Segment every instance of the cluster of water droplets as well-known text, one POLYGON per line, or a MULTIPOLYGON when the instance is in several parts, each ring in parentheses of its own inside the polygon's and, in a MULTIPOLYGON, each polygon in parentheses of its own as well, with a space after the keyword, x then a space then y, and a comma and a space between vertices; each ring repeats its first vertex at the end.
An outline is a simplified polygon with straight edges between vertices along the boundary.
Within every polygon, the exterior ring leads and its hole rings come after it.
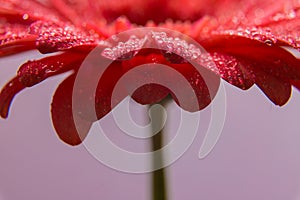
POLYGON ((46 63, 36 60, 38 61, 29 61, 23 64, 19 69, 17 73, 19 78, 19 80, 24 86, 29 87, 30 87, 40 82, 51 75, 52 74, 54 74, 62 68, 63 68, 65 64, 63 62, 59 61, 52 62, 46 63))
POLYGON ((38 22, 33 23, 30 27, 30 33, 33 34, 38 35, 37 44, 39 46, 45 46, 49 48, 53 48, 55 50, 63 50, 75 47, 77 46, 95 44, 98 40, 98 36, 96 35, 89 35, 85 32, 79 29, 78 29, 71 25, 65 24, 59 24, 51 22, 38 21, 38 22))
POLYGON ((147 39, 147 37, 145 37, 141 39, 138 38, 134 35, 133 35, 125 42, 120 42, 115 46, 111 48, 108 47, 103 50, 102 55, 103 56, 110 59, 115 60, 124 60, 129 59, 136 55, 141 48, 142 50, 142 48, 144 44, 147 39))
POLYGON ((166 33, 164 32, 151 32, 152 36, 152 37, 160 49, 162 49, 166 51, 166 53, 172 54, 176 54, 180 56, 186 60, 196 60, 201 54, 201 50, 194 45, 193 44, 189 44, 184 40, 177 37, 173 38, 174 37, 168 37, 166 33))
POLYGON ((162 31, 160 32, 151 31, 143 37, 139 39, 137 36, 133 35, 125 42, 119 42, 116 46, 112 47, 105 48, 102 53, 102 56, 114 60, 124 60, 129 59, 136 55, 143 47, 148 48, 156 48, 162 50, 162 54, 166 57, 166 59, 175 63, 184 63, 188 61, 195 60, 199 58, 201 54, 201 50, 194 45, 189 43, 184 40, 177 37, 171 37, 167 35, 167 33, 162 31), (153 43, 149 47, 145 47, 145 42, 153 43))
POLYGON ((277 37, 273 34, 269 28, 261 28, 254 27, 250 28, 239 28, 235 30, 231 30, 215 31, 214 34, 219 34, 223 35, 223 34, 227 35, 238 36, 254 40, 264 43, 270 46, 274 45, 277 41, 277 37))
POLYGON ((287 20, 295 19, 297 17, 297 13, 294 9, 290 9, 292 10, 288 10, 287 12, 282 12, 276 13, 276 14, 272 16, 272 20, 276 21, 287 20))
POLYGON ((233 56, 228 55, 219 53, 213 53, 212 56, 215 63, 219 70, 219 73, 222 78, 231 84, 236 86, 242 89, 246 89, 253 85, 254 83, 255 77, 253 72, 248 64, 238 60, 233 56))
POLYGON ((5 44, 19 40, 20 40, 27 37, 28 35, 24 26, 18 25, 7 25, 5 26, 0 26, 0 45, 5 45, 5 44))

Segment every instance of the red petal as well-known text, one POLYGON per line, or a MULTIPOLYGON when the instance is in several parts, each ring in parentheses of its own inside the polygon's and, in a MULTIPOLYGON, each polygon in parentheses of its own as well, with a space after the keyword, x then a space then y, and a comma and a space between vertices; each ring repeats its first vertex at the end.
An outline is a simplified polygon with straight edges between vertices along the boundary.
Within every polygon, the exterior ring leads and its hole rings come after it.
POLYGON ((15 95, 27 87, 30 87, 44 80, 49 77, 74 69, 78 69, 85 56, 84 54, 78 54, 73 52, 69 52, 63 54, 45 58, 37 61, 29 61, 21 66, 16 77, 6 84, 3 89, 0 93, 0 105, 1 117, 5 118, 7 117, 10 105, 15 95))
POLYGON ((75 100, 74 102, 73 109, 75 109, 79 116, 83 118, 91 121, 95 121, 105 116, 108 112, 128 95, 128 93, 123 89, 123 85, 119 85, 115 87, 123 73, 120 62, 116 61, 112 62, 112 61, 101 56, 100 56, 102 51, 96 50, 90 53, 85 61, 83 66, 78 70, 74 89, 73 90, 75 100), (117 90, 118 88, 118 92, 114 92, 117 90))
POLYGON ((123 84, 128 88, 130 94, 134 92, 132 96, 138 103, 145 104, 152 104, 160 101, 170 93, 178 105, 184 109, 191 112, 203 109, 209 104, 214 97, 219 86, 219 79, 217 75, 204 68, 201 69, 201 73, 190 64, 189 63, 173 64, 169 62, 161 55, 157 53, 152 53, 147 56, 144 55, 136 56, 132 59, 123 63, 124 70, 127 72, 127 70, 137 67, 143 64, 152 63, 159 63, 165 65, 167 68, 157 68, 155 64, 148 66, 147 71, 143 70, 140 71, 136 70, 136 72, 130 75, 127 82, 123 84), (137 82, 139 85, 146 84, 135 91, 132 91, 135 89, 137 82), (191 93, 191 88, 195 94, 197 99, 194 99, 191 93), (160 83, 164 85, 154 84, 156 83, 160 83), (183 78, 179 80, 179 76, 183 78), (198 105, 194 104, 198 101, 198 105), (190 84, 187 85, 185 81, 190 84))
POLYGON ((13 79, 4 86, 0 93, 0 116, 3 118, 7 118, 9 112, 9 108, 13 99, 15 95, 23 89, 26 87, 20 83, 18 77, 16 77, 13 79))
POLYGON ((28 33, 28 27, 21 25, 4 23, 6 24, 0 24, 0 56, 3 56, 15 53, 18 53, 22 51, 33 49, 35 48, 35 44, 36 36, 28 33))
MULTIPOLYGON (((211 49, 216 52, 213 53, 214 60, 218 66, 219 70, 226 69, 227 65, 226 63, 230 64, 234 63, 235 60, 239 60, 240 62, 247 63, 248 68, 254 68, 250 65, 256 66, 255 63, 261 63, 261 65, 256 65, 260 69, 280 79, 287 79, 296 80, 300 79, 300 61, 290 53, 284 49, 279 47, 272 47, 257 45, 253 41, 250 45, 246 43, 241 39, 239 45, 240 46, 235 46, 235 40, 232 40, 232 45, 227 47, 226 46, 219 46, 211 49), (219 59, 223 63, 219 66, 219 59), (221 60, 220 55, 222 58, 221 60)), ((228 40, 224 40, 224 43, 229 42, 228 40)))
MULTIPOLYGON (((260 27, 250 26, 235 28, 231 28, 216 30, 212 31, 210 38, 211 39, 215 37, 217 38, 221 36, 222 37, 224 38, 221 39, 236 39, 237 37, 241 37, 256 41, 267 44, 267 45, 272 46, 270 45, 285 46, 290 46, 294 48, 300 48, 300 45, 298 33, 300 29, 300 25, 299 27, 292 26, 296 29, 292 29, 294 31, 287 31, 291 29, 290 25, 285 25, 289 27, 288 30, 284 29, 283 26, 273 27, 272 30, 270 26, 266 27, 260 27)), ((290 24, 300 24, 300 19, 299 21, 295 21, 290 24)))
POLYGON ((74 69, 76 70, 80 66, 84 59, 86 55, 73 52, 67 52, 62 54, 54 56, 47 57, 36 61, 28 61, 21 66, 18 71, 18 76, 20 81, 24 86, 29 87, 30 87, 44 80, 49 77, 66 72, 67 71, 74 69))
POLYGON ((269 74, 262 71, 256 71, 256 83, 273 103, 280 106, 284 105, 289 99, 291 95, 291 85, 289 81, 281 80, 269 74))
POLYGON ((159 102, 167 96, 170 92, 167 88, 157 84, 146 84, 139 88, 135 91, 134 92, 131 97, 137 102, 144 105, 157 103, 159 102))
POLYGON ((61 83, 57 89, 53 97, 51 110, 52 116, 52 121, 57 134, 58 134, 59 138, 68 144, 73 145, 77 145, 81 143, 88 133, 92 123, 91 121, 88 121, 80 117, 76 117, 76 126, 73 116, 77 112, 73 113, 72 106, 72 96, 74 81, 76 76, 77 75, 73 74, 61 83))
MULTIPOLYGON (((245 90, 248 89, 254 84, 255 80, 255 75, 253 74, 253 70, 248 70, 252 68, 250 68, 249 64, 242 61, 233 56, 216 52, 215 52, 211 54, 212 58, 218 69, 218 70, 217 74, 221 76, 221 78, 222 78, 231 84, 245 90)), ((205 66, 205 63, 202 64, 205 66)))
POLYGON ((96 94, 95 102, 96 104, 96 110, 98 118, 99 119, 106 115, 114 107, 125 98, 125 97, 129 95, 125 89, 125 85, 119 84, 117 88, 115 88, 119 80, 123 75, 123 71, 120 63, 118 62, 113 62, 106 70, 103 74, 98 83, 96 94))
MULTIPOLYGON (((220 38, 216 37, 206 44, 209 51, 217 52, 223 54, 228 55, 243 64, 244 68, 253 74, 255 78, 255 82, 272 101, 277 105, 282 105, 286 103, 290 96, 290 80, 300 80, 300 61, 284 49, 276 46, 270 46, 266 44, 262 44, 255 41, 239 37, 227 36, 219 36, 220 38), (277 86, 278 90, 276 91, 277 86)), ((227 67, 224 63, 224 69, 227 67)))
POLYGON ((199 71, 189 64, 173 64, 172 67, 183 75, 193 89, 195 93, 198 103, 198 105, 194 105, 194 101, 190 95, 189 87, 185 84, 179 82, 175 79, 173 83, 175 88, 177 87, 178 90, 182 90, 180 97, 172 92, 171 94, 173 98, 178 105, 184 109, 188 111, 193 112, 204 109, 205 107, 209 105, 212 100, 215 96, 218 90, 220 82, 219 76, 209 70, 204 68, 199 71), (184 102, 181 103, 179 98, 183 98, 184 102))
MULTIPOLYGON (((147 69, 149 70, 146 78, 144 72, 137 72, 134 74, 132 74, 127 83, 124 83, 127 87, 129 93, 134 100, 139 103, 144 105, 158 103, 167 96, 170 92, 168 89, 161 85, 155 84, 155 80, 158 81, 164 76, 164 74, 153 71, 152 72, 154 76, 150 77, 151 69, 147 69), (135 82, 141 82, 145 84, 138 88, 134 92, 129 85, 134 85, 135 82), (147 81, 152 80, 151 82, 147 84, 147 81)), ((145 55, 140 56, 136 56, 130 60, 126 60, 122 62, 122 66, 125 74, 130 70, 141 65, 154 62, 157 63, 165 64, 166 62, 165 58, 159 54, 150 54, 151 55, 143 56, 145 55)), ((164 78, 166 78, 166 74, 164 78)))
POLYGON ((43 53, 48 53, 65 50, 77 47, 91 46, 96 47, 99 41, 99 36, 96 34, 90 34, 71 25, 67 23, 56 23, 48 21, 37 21, 30 26, 30 33, 38 36, 36 45, 39 51, 43 53))

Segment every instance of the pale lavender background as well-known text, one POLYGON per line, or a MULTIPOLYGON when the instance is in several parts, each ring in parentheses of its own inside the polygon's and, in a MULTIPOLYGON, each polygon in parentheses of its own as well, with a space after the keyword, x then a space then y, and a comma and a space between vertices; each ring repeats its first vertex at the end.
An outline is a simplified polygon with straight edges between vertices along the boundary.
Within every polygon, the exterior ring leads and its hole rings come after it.
MULTIPOLYGON (((177 162, 167 169, 170 200, 222 200, 226 199, 235 200, 300 200, 300 134, 299 130, 300 94, 295 90, 289 103, 282 108, 276 107, 255 87, 247 91, 241 91, 226 84, 227 100, 227 116, 224 129, 219 142, 211 154, 203 160, 198 159, 198 152, 207 127, 209 113, 206 109, 203 113, 203 126, 191 147, 177 162)), ((136 175, 119 172, 104 166, 98 162, 87 152, 83 146, 72 148, 58 140, 51 123, 49 107, 54 90, 65 75, 53 78, 18 95, 13 104, 9 118, 5 120, 0 119, 0 200, 62 200, 66 199, 75 200, 80 200, 84 199, 95 200, 103 199, 107 200, 128 199, 150 200, 150 178, 149 174, 136 175)), ((110 115, 101 122, 106 127, 111 127, 111 139, 125 148, 138 151, 147 149, 147 141, 133 140, 127 138, 118 131, 111 122, 110 115)), ((0 86, 4 85, 7 80, 14 75, 18 65, 28 59, 37 57, 37 54, 28 53, 21 56, 0 59, 1 72, 0 77, 0 86)), ((176 122, 175 114, 179 112, 178 108, 172 104, 171 115, 172 120, 176 122)), ((176 128, 175 124, 168 124, 171 133, 176 128)))

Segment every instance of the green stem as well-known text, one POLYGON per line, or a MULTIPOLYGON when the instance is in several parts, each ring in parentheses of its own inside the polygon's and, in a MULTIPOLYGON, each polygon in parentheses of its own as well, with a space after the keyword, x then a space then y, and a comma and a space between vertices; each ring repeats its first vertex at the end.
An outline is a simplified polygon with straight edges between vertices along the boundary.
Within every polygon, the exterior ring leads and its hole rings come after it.
MULTIPOLYGON (((167 200, 167 185, 166 176, 164 168, 162 168, 152 172, 152 200, 167 200)), ((152 121, 152 129, 154 130, 158 130, 154 127, 162 127, 163 119, 163 111, 155 111, 157 112, 150 113, 152 121)), ((163 146, 163 128, 161 131, 152 137, 152 151, 155 151, 161 149, 163 146)), ((160 154, 154 154, 157 156, 153 157, 152 161, 153 167, 159 166, 163 166, 163 156, 162 152, 160 150, 160 154)), ((167 97, 158 104, 162 105, 164 107, 165 107, 170 99, 171 98, 167 97)))

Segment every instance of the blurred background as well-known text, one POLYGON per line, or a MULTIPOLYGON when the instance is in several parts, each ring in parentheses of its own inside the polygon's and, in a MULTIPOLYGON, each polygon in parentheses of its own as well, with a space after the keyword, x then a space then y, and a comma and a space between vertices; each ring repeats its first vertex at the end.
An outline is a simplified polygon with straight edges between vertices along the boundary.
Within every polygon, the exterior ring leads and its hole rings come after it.
MULTIPOLYGON (((209 108, 202 111, 199 133, 191 146, 180 159, 166 169, 168 184, 168 195, 170 200, 222 200, 226 199, 235 200, 300 200, 300 133, 299 129, 300 99, 300 92, 294 89, 291 99, 285 106, 281 107, 274 106, 256 86, 247 91, 242 91, 224 82, 227 96, 227 114, 224 128, 219 141, 211 153, 205 159, 199 160, 198 155, 199 149, 208 126, 210 114, 209 108)), ((93 200, 103 199, 107 200, 128 199, 151 200, 151 174, 130 174, 117 171, 105 166, 92 157, 83 146, 71 147, 65 144, 58 139, 52 125, 50 113, 50 107, 52 96, 57 86, 66 75, 60 75, 26 90, 18 95, 13 102, 9 118, 5 120, 0 118, 0 200, 61 200, 65 199, 76 200, 88 199, 93 200)), ((108 115, 100 121, 110 138, 116 143, 126 149, 133 151, 148 151, 148 140, 133 139, 126 136, 114 125, 112 116, 108 115)), ((27 60, 42 57, 36 52, 29 52, 19 55, 0 59, 0 83, 1 87, 14 75, 20 64, 27 60)), ((171 137, 178 123, 176 117, 180 110, 173 102, 168 108, 169 121, 166 126, 166 137, 168 141, 171 137)), ((146 108, 133 102, 131 108, 134 119, 143 124, 143 118, 146 108)))

